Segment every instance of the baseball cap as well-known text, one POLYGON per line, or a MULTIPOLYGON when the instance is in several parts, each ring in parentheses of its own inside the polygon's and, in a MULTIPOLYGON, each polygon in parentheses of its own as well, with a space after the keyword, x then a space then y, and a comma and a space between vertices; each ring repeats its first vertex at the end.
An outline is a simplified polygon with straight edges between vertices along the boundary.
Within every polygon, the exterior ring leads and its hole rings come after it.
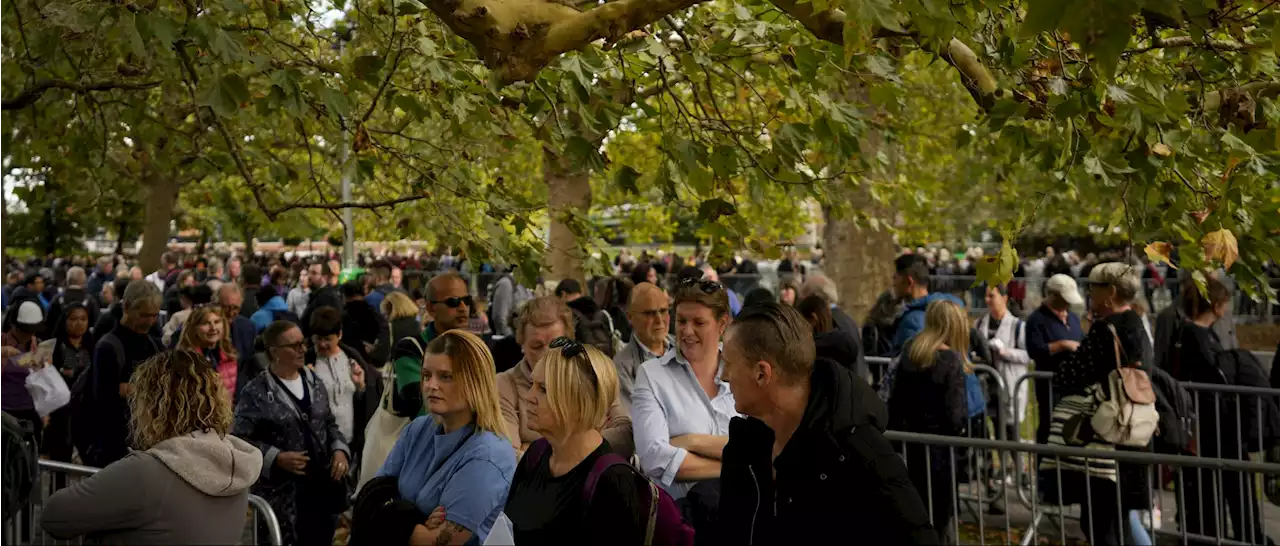
POLYGON ((15 320, 15 324, 24 330, 30 332, 38 330, 42 327, 44 320, 44 314, 39 304, 32 301, 23 301, 16 310, 15 320))
POLYGON ((1046 281, 1045 288, 1046 294, 1059 294, 1069 305, 1079 305, 1083 304, 1083 299, 1079 292, 1077 284, 1073 278, 1064 274, 1055 274, 1046 281))

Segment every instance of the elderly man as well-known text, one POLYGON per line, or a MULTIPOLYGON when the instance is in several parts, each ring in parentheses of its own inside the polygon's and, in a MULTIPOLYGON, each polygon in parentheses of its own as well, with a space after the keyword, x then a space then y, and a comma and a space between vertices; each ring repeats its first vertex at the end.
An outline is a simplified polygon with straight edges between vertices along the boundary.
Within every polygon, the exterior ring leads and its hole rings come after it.
POLYGON ((938 539, 918 491, 911 482, 905 464, 882 433, 887 423, 887 410, 868 385, 839 363, 818 357, 810 325, 793 307, 769 302, 744 309, 726 333, 723 352, 723 375, 734 393, 735 409, 747 417, 733 417, 722 459, 718 541, 728 544, 816 543, 847 543, 851 532, 866 544, 936 544, 938 539))
POLYGON ((631 396, 637 370, 642 363, 662 356, 674 346, 674 336, 669 333, 670 307, 668 294, 656 285, 647 282, 636 285, 631 294, 628 306, 627 315, 633 329, 633 337, 614 358, 619 381, 619 399, 629 414, 631 407, 631 396))
POLYGON ((882 367, 877 367, 874 376, 867 365, 861 332, 856 321, 838 306, 839 296, 835 283, 829 278, 819 273, 808 276, 800 288, 797 298, 797 302, 815 294, 820 297, 829 304, 835 331, 817 335, 815 340, 818 345, 819 354, 825 357, 840 360, 848 359, 846 353, 851 352, 855 362, 842 362, 871 384, 876 384, 882 371, 882 367))
POLYGON ((69 269, 66 278, 66 289, 51 302, 49 311, 46 315, 46 332, 53 332, 55 326, 62 318, 63 310, 72 303, 78 303, 84 306, 89 314, 89 324, 93 324, 97 321, 100 310, 100 305, 98 300, 90 294, 86 288, 87 282, 87 275, 84 268, 77 266, 69 269))
MULTIPOLYGON (((240 288, 234 283, 222 283, 215 293, 214 303, 221 307, 224 320, 230 325, 230 337, 232 344, 242 361, 254 353, 254 339, 256 335, 256 330, 252 321, 248 318, 241 316, 241 312, 244 299, 240 288)), ((180 338, 175 334, 174 339, 180 338)))
POLYGON ((153 282, 130 282, 122 298, 123 315, 115 327, 99 339, 94 349, 89 377, 96 378, 94 382, 81 385, 77 383, 78 388, 93 390, 92 394, 81 398, 85 402, 72 410, 72 427, 76 445, 86 465, 102 468, 128 455, 129 425, 130 415, 127 403, 131 376, 137 364, 162 351, 158 341, 148 334, 158 319, 162 298, 160 290, 153 282))

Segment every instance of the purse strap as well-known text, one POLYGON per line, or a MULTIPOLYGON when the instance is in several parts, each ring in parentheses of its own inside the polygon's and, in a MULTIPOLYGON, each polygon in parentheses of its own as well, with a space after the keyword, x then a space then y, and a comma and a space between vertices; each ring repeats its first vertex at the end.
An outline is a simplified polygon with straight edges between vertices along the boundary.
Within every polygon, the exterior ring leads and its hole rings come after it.
POLYGON ((1115 351, 1116 370, 1121 370, 1125 367, 1122 364, 1121 355, 1123 348, 1120 343, 1118 333, 1114 326, 1108 322, 1107 327, 1111 334, 1112 334, 1115 351))

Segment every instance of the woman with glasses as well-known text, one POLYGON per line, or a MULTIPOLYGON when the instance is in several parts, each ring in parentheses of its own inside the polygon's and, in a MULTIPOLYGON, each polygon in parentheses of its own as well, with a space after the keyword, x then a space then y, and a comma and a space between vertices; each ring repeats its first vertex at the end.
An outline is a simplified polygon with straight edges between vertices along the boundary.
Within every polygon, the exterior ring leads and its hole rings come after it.
MULTIPOLYGON (((413 504, 419 513, 408 540, 409 544, 473 544, 483 542, 505 504, 515 465, 515 455, 505 435, 491 356, 483 341, 473 334, 459 329, 443 332, 428 344, 421 369, 421 396, 430 415, 417 418, 403 431, 376 478, 365 485, 363 491, 381 487, 382 478, 394 481, 400 498, 413 504)), ((386 528, 362 530, 358 519, 353 526, 353 533, 383 533, 382 539, 395 532, 386 528)))
POLYGON ((243 385, 236 408, 233 433, 257 446, 263 456, 261 476, 252 491, 269 502, 278 517, 284 543, 304 545, 332 545, 338 514, 346 509, 347 489, 343 479, 349 471, 350 450, 330 409, 329 395, 324 385, 305 364, 306 346, 302 332, 293 322, 277 321, 269 325, 262 335, 271 367, 243 385))
POLYGON ((237 385, 237 354, 230 342, 229 329, 223 318, 221 307, 214 305, 203 305, 191 308, 181 329, 177 348, 196 352, 205 356, 218 374, 228 394, 234 398, 237 385))
POLYGON ((41 518, 44 530, 58 539, 90 535, 106 544, 170 545, 175 544, 238 544, 244 525, 250 487, 259 476, 263 456, 252 444, 229 434, 232 422, 231 404, 220 379, 202 353, 180 350, 162 353, 141 363, 131 377, 130 403, 135 451, 86 479, 56 492, 44 502, 41 518))
MULTIPOLYGON (((574 333, 574 314, 566 304, 555 296, 545 296, 528 301, 521 309, 515 320, 516 341, 520 344, 524 357, 514 368, 498 374, 497 379, 500 394, 502 414, 508 436, 520 455, 541 435, 528 425, 526 392, 531 388, 534 363, 541 360, 552 340, 574 333)), ((633 453, 632 426, 631 421, 625 410, 618 401, 615 393, 614 400, 607 409, 606 419, 602 423, 602 432, 616 451, 627 458, 633 453)))
POLYGON ((632 417, 637 451, 641 467, 647 476, 662 486, 677 500, 684 498, 698 482, 719 479, 722 453, 728 437, 730 419, 737 415, 730 387, 721 377, 720 341, 731 320, 728 296, 723 286, 713 281, 685 279, 674 290, 677 350, 642 364, 637 374, 632 397, 632 417))
POLYGON ((504 513, 512 522, 515 541, 519 545, 585 543, 612 544, 639 544, 644 541, 649 503, 643 502, 642 491, 649 486, 647 480, 630 467, 599 431, 608 410, 615 403, 618 382, 613 363, 597 349, 560 336, 553 341, 533 369, 532 386, 526 393, 527 426, 541 436, 526 452, 516 470, 504 513), (583 494, 588 480, 594 473, 598 478, 591 496, 583 494))

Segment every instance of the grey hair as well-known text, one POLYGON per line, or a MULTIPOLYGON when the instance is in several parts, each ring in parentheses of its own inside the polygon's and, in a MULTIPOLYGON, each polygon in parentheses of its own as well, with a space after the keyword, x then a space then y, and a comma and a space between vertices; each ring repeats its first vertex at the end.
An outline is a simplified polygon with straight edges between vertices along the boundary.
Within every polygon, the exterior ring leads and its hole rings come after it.
POLYGON ((237 294, 243 295, 241 288, 235 282, 226 282, 219 285, 213 296, 213 303, 222 304, 225 297, 224 294, 229 292, 233 292, 237 294))
POLYGON ((798 292, 797 301, 805 298, 811 295, 817 295, 823 298, 832 304, 839 304, 839 298, 838 292, 834 282, 830 278, 820 274, 812 274, 807 277, 798 292))
POLYGON ((72 286, 81 287, 85 286, 87 276, 84 267, 76 266, 68 269, 66 276, 66 281, 68 286, 72 286))
POLYGON ((155 305, 158 309, 162 304, 162 294, 160 290, 154 283, 144 280, 129 283, 122 297, 122 303, 124 311, 131 311, 136 309, 145 304, 150 304, 155 305))
POLYGON ((210 259, 207 264, 207 268, 211 271, 221 271, 225 268, 223 261, 220 259, 215 257, 210 259))

